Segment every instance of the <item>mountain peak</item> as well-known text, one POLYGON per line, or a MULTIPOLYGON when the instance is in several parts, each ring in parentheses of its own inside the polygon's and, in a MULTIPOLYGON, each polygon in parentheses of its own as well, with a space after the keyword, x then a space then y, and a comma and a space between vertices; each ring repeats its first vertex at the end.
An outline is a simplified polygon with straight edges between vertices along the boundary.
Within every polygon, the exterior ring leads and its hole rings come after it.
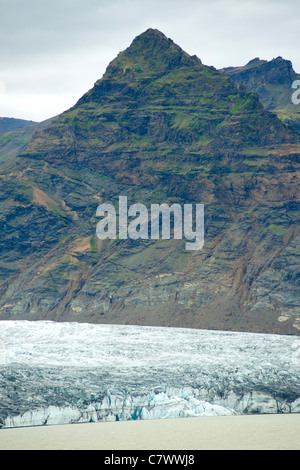
POLYGON ((146 30, 146 31, 135 37, 131 44, 123 53, 130 54, 143 53, 145 54, 150 53, 156 55, 158 53, 163 51, 166 52, 175 47, 179 53, 182 50, 180 47, 175 45, 173 41, 165 36, 163 33, 156 29, 150 28, 146 30))
POLYGON ((156 29, 150 28, 133 39, 129 47, 118 55, 109 65, 106 72, 107 75, 114 75, 120 79, 120 70, 122 75, 132 73, 141 78, 145 75, 147 76, 159 73, 164 73, 169 70, 189 66, 198 66, 202 64, 201 60, 195 56, 191 56, 174 43, 172 39, 166 37, 163 33, 156 29))
POLYGON ((166 35, 157 29, 152 28, 148 28, 148 29, 136 37, 134 40, 138 40, 143 38, 147 38, 154 39, 164 40, 168 41, 169 40, 166 35))
POLYGON ((263 60, 258 57, 255 57, 255 58, 251 60, 247 63, 245 67, 254 66, 260 65, 267 62, 266 60, 263 60))

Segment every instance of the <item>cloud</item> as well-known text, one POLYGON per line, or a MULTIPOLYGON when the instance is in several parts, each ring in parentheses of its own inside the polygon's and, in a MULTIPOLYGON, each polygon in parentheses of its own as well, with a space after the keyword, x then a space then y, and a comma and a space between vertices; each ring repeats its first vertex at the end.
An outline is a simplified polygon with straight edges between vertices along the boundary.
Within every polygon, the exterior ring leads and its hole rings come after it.
POLYGON ((3 80, 0 80, 0 96, 3 96, 1 97, 5 96, 6 92, 6 88, 5 83, 3 80))
POLYGON ((218 68, 231 65, 243 65, 256 56, 269 60, 280 55, 292 61, 296 71, 300 71, 300 61, 298 51, 300 8, 298 0, 209 0, 50 0, 1 0, 0 11, 0 80, 6 84, 6 100, 0 102, 0 116, 6 115, 37 120, 45 119, 70 107, 102 76, 108 64, 119 52, 129 46, 134 37, 150 27, 159 29, 189 53, 198 55, 204 63, 218 68))

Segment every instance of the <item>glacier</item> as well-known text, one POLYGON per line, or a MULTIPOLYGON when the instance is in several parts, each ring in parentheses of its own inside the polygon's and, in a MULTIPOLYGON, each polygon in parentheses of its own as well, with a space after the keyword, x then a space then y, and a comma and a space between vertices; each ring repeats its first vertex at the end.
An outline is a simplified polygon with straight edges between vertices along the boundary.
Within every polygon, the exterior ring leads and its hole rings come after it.
POLYGON ((265 413, 300 413, 300 337, 163 327, 69 323, 46 321, 11 321, 0 321, 0 428, 109 421, 265 413))

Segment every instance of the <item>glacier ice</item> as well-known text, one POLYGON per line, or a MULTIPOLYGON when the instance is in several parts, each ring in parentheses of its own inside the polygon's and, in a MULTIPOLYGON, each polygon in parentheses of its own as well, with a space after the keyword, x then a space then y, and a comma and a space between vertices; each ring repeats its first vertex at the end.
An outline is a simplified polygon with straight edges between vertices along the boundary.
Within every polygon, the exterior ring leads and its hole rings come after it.
POLYGON ((149 419, 258 413, 283 413, 300 412, 300 337, 200 330, 191 329, 141 326, 101 325, 52 322, 0 321, 0 428, 120 420, 149 419))

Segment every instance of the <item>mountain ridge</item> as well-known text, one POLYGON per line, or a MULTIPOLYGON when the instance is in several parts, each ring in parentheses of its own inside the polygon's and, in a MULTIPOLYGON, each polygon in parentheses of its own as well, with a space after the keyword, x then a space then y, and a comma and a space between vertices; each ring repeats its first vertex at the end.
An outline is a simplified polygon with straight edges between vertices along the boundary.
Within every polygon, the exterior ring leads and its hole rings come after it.
POLYGON ((248 91, 252 91, 257 93, 261 102, 265 109, 273 112, 284 122, 299 129, 300 125, 300 105, 295 105, 292 101, 292 96, 295 90, 292 87, 293 82, 300 79, 300 75, 295 72, 291 61, 284 59, 280 56, 269 61, 256 58, 250 61, 245 66, 237 67, 229 67, 219 70, 223 73, 227 75, 238 85, 244 85, 248 91))
POLYGON ((34 124, 38 124, 35 121, 13 118, 4 117, 0 117, 0 134, 16 130, 17 129, 23 128, 34 124))

